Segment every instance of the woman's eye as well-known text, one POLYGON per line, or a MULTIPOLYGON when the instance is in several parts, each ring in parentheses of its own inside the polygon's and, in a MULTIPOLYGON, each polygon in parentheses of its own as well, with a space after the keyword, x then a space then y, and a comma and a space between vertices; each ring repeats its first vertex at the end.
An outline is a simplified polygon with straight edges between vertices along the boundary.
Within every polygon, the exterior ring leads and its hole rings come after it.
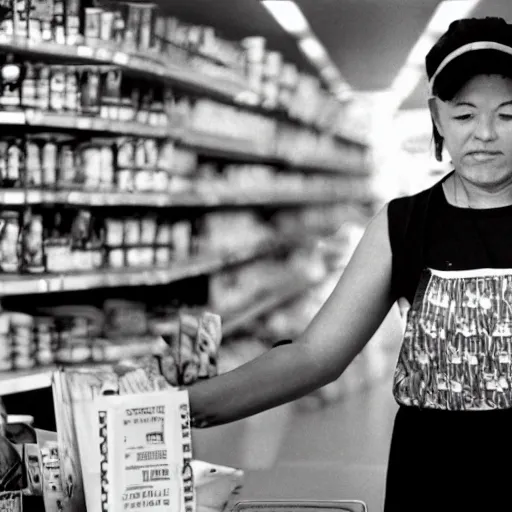
POLYGON ((501 119, 508 120, 512 120, 512 113, 500 113, 499 116, 501 119))
POLYGON ((472 114, 462 114, 454 116, 454 119, 459 120, 469 120, 472 116, 472 114))

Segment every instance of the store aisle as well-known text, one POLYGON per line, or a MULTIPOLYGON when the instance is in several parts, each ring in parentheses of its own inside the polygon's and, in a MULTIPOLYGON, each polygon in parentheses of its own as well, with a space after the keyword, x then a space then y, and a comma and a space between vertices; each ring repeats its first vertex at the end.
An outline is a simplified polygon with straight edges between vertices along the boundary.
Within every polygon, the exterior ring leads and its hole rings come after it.
MULTIPOLYGON (((371 388, 351 394, 339 403, 323 409, 305 412, 297 408, 292 408, 286 424, 286 410, 267 412, 267 423, 261 418, 259 430, 246 423, 243 431, 233 425, 229 426, 215 441, 210 438, 207 451, 200 448, 195 455, 208 457, 211 462, 242 465, 251 464, 247 450, 252 450, 255 463, 269 457, 266 453, 276 446, 276 428, 283 427, 283 431, 277 459, 270 469, 246 470, 246 480, 239 499, 315 499, 362 499, 367 502, 370 512, 379 512, 382 508, 385 475, 391 431, 396 407, 391 394, 390 381, 380 381, 371 388)), ((209 436, 216 435, 210 431, 209 436)))

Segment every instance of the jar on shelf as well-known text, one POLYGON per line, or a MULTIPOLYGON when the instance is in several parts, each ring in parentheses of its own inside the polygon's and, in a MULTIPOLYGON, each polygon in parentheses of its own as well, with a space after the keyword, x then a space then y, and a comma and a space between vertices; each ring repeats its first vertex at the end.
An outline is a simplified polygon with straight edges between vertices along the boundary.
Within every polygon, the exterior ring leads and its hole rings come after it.
POLYGON ((65 143, 60 146, 58 158, 59 163, 58 166, 58 183, 59 187, 68 187, 73 185, 76 181, 77 173, 76 169, 75 150, 72 144, 65 143))
POLYGON ((2 272, 16 273, 19 268, 19 237, 20 233, 19 216, 18 212, 12 211, 4 211, 0 213, 0 268, 2 272))
POLYGON ((136 246, 140 244, 141 236, 141 226, 140 219, 135 217, 131 218, 126 218, 124 221, 124 242, 125 246, 136 246))
POLYGON ((117 269, 124 268, 126 265, 125 250, 120 248, 118 249, 113 249, 108 251, 108 266, 113 269, 117 269))
POLYGON ((66 70, 64 66, 50 66, 50 109, 55 112, 63 112, 66 98, 66 70))
POLYGON ((34 140, 28 140, 26 144, 25 176, 25 184, 29 187, 39 187, 43 184, 42 175, 41 148, 39 143, 34 140))
POLYGON ((42 273, 45 269, 45 263, 43 237, 43 219, 42 215, 34 215, 30 214, 22 230, 21 245, 21 269, 26 272, 33 273, 42 273))
POLYGON ((152 216, 144 216, 141 220, 141 232, 140 243, 143 245, 154 245, 156 238, 157 226, 157 222, 156 217, 152 216))
POLYGON ((46 271, 52 273, 62 273, 72 271, 72 257, 71 244, 69 240, 62 238, 60 239, 53 239, 45 241, 45 247, 44 247, 46 259, 46 271))
POLYGON ((24 173, 25 159, 24 145, 20 139, 12 139, 8 141, 6 152, 6 158, 5 173, 1 176, 2 186, 7 188, 20 186, 21 182, 21 177, 24 173))
POLYGON ((51 139, 46 139, 43 143, 41 151, 41 161, 43 185, 46 188, 51 189, 55 188, 57 181, 57 173, 58 151, 56 140, 51 139))
POLYGON ((121 247, 124 242, 124 224, 123 220, 114 218, 106 218, 105 221, 105 232, 106 246, 111 248, 116 247, 121 247))

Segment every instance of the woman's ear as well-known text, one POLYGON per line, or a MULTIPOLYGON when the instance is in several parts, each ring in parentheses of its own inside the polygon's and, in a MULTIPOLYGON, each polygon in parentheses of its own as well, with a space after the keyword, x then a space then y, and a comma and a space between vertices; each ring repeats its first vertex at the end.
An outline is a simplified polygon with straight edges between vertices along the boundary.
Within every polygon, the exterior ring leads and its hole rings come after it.
POLYGON ((429 108, 431 115, 433 123, 441 137, 444 137, 442 126, 440 118, 439 108, 439 104, 440 100, 435 97, 430 97, 428 101, 429 108))

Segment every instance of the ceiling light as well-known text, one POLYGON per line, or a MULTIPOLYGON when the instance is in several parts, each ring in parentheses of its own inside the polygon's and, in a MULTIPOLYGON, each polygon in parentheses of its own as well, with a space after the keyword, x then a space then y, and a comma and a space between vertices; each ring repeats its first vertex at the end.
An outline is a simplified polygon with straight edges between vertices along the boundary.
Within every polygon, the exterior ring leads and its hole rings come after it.
POLYGON ((297 35, 308 32, 309 26, 307 21, 302 12, 295 2, 288 0, 263 0, 261 3, 271 14, 284 30, 292 34, 297 35))
POLYGON ((427 30, 436 34, 444 33, 452 22, 458 19, 466 17, 472 12, 479 2, 479 0, 443 0, 437 7, 427 27, 427 30))
POLYGON ((392 91, 397 97, 401 99, 405 99, 415 88, 423 75, 423 69, 415 66, 406 66, 402 68, 399 74, 394 81, 391 87, 392 91))
POLYGON ((299 46, 305 55, 312 61, 316 63, 320 62, 324 62, 328 61, 328 56, 326 51, 322 44, 314 37, 309 36, 299 40, 298 43, 299 46))
POLYGON ((424 33, 418 40, 411 51, 407 59, 407 64, 414 66, 423 66, 425 61, 425 57, 435 43, 436 37, 433 33, 424 33))

